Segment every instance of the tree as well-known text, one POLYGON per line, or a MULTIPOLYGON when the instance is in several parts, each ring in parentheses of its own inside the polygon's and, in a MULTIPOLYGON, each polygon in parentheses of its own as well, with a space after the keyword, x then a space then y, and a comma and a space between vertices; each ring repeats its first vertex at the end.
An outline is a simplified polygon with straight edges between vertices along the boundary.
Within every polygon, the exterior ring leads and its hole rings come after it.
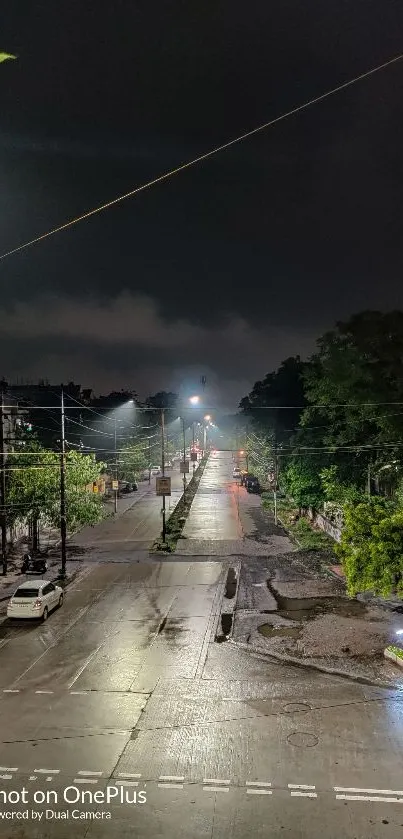
POLYGON ((133 483, 138 480, 140 474, 149 466, 146 448, 144 442, 132 442, 123 447, 119 455, 119 477, 124 480, 133 483))
MULTIPOLYGON (((34 523, 40 520, 54 526, 58 526, 60 518, 60 455, 55 452, 43 449, 36 440, 32 439, 28 448, 21 447, 7 457, 7 487, 8 515, 10 523, 30 521, 34 523)), ((85 524, 94 524, 103 517, 102 499, 92 491, 92 485, 106 464, 96 462, 94 455, 85 455, 75 451, 68 451, 66 455, 66 496, 67 528, 72 531, 85 524)))
POLYGON ((317 469, 317 464, 306 457, 302 459, 295 460, 286 467, 282 475, 282 484, 288 496, 296 503, 300 510, 304 508, 309 508, 317 509, 322 506, 324 494, 322 484, 317 469))
POLYGON ((282 362, 278 370, 267 374, 263 380, 255 383, 251 392, 240 401, 240 408, 243 413, 259 431, 275 435, 277 443, 288 441, 295 432, 301 416, 303 408, 306 404, 303 375, 307 365, 298 356, 289 358, 282 362), (277 409, 277 405, 282 407, 277 409))
POLYGON ((308 406, 301 417, 301 430, 316 429, 312 437, 317 446, 332 450, 332 461, 337 464, 341 480, 360 485, 366 479, 368 466, 375 474, 392 458, 400 461, 400 443, 403 431, 403 413, 387 403, 403 402, 403 312, 384 313, 368 311, 355 315, 346 322, 339 322, 334 330, 321 337, 318 342, 318 351, 311 359, 303 375, 308 406))
POLYGON ((342 561, 347 581, 348 593, 353 596, 362 591, 372 591, 382 596, 387 597, 396 593, 403 597, 403 511, 395 508, 386 499, 372 498, 358 505, 348 504, 344 512, 344 525, 340 544, 335 547, 336 553, 342 561))

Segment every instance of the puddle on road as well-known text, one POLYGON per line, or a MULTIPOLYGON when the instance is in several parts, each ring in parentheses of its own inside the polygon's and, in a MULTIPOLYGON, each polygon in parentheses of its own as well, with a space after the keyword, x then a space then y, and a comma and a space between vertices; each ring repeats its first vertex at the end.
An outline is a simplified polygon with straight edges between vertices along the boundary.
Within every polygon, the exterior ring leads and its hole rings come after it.
POLYGON ((221 624, 223 635, 228 636, 231 631, 232 625, 233 615, 231 614, 222 614, 221 617, 221 624))
POLYGON ((276 628, 268 624, 264 624, 258 627, 258 632, 265 637, 270 638, 279 637, 283 637, 299 639, 302 631, 302 627, 278 627, 276 628))
POLYGON ((367 612, 367 606, 359 601, 342 597, 295 598, 285 597, 281 595, 274 589, 268 580, 267 585, 270 592, 276 600, 278 607, 277 613, 282 617, 296 622, 313 620, 318 617, 328 613, 335 614, 341 617, 364 617, 367 612))

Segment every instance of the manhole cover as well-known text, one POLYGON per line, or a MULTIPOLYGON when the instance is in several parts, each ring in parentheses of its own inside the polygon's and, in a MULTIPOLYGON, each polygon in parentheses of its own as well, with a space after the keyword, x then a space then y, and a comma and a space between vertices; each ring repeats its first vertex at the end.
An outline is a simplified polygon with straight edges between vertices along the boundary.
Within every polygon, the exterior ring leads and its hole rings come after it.
POLYGON ((287 736, 287 742, 291 745, 298 747, 313 747, 317 745, 319 741, 318 737, 312 734, 305 732, 294 732, 287 736))
POLYGON ((311 710, 313 710, 311 706, 305 703, 289 703, 284 706, 284 711, 289 714, 296 713, 306 713, 311 710))

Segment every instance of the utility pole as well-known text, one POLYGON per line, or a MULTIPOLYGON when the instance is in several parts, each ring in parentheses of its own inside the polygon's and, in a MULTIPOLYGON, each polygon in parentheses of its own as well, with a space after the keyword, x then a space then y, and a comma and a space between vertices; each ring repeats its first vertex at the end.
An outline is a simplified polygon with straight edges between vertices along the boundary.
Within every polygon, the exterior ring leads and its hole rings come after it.
POLYGON ((65 471, 65 419, 64 394, 63 385, 61 385, 61 443, 60 466, 60 522, 61 544, 61 576, 64 580, 66 576, 66 539, 67 535, 66 516, 66 494, 65 471))
MULTIPOLYGON (((165 424, 164 407, 161 410, 161 446, 162 468, 162 476, 165 477, 165 424)), ((166 537, 166 499, 165 494, 162 497, 162 541, 165 545, 166 537)))
POLYGON ((370 463, 368 463, 367 480, 367 492, 368 496, 371 496, 371 467, 370 463))
MULTIPOLYGON (((193 455, 194 457, 195 447, 195 422, 193 422, 192 427, 192 436, 193 440, 192 444, 193 448, 193 455)), ((195 463, 193 460, 193 474, 194 476, 195 468, 195 463)))
POLYGON ((5 463, 6 459, 4 429, 4 389, 1 393, 0 418, 0 445, 1 467, 1 536, 2 564, 3 576, 7 576, 7 523, 6 500, 6 478, 5 463))
MULTIPOLYGON (((118 475, 117 452, 117 420, 115 414, 114 419, 114 441, 115 463, 115 481, 118 482, 118 475)), ((115 488, 114 495, 114 509, 116 515, 118 508, 117 502, 118 498, 118 489, 115 488)))
MULTIPOLYGON (((186 455, 186 437, 185 424, 185 420, 186 419, 182 418, 183 432, 183 468, 185 471, 186 455)), ((186 474, 184 470, 183 477, 183 482, 184 492, 183 496, 185 502, 186 500, 186 474)))

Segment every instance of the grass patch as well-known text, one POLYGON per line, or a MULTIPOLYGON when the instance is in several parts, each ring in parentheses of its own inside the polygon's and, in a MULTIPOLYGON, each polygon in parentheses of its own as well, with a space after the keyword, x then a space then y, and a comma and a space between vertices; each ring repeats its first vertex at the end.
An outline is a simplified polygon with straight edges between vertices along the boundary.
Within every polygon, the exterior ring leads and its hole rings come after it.
POLYGON ((185 501, 183 495, 166 522, 166 541, 164 545, 161 535, 153 544, 151 550, 152 553, 171 553, 175 551, 177 542, 181 537, 192 503, 197 491, 199 483, 207 462, 206 457, 195 471, 194 475, 186 487, 186 499, 185 501))
MULTIPOLYGON (((277 501, 277 511, 279 520, 303 550, 322 551, 334 555, 334 541, 328 534, 314 526, 307 517, 301 517, 296 521, 292 520, 298 515, 298 509, 292 501, 286 498, 279 498, 277 501)), ((262 503, 264 508, 274 512, 274 502, 272 493, 264 493, 262 496, 262 503)))

